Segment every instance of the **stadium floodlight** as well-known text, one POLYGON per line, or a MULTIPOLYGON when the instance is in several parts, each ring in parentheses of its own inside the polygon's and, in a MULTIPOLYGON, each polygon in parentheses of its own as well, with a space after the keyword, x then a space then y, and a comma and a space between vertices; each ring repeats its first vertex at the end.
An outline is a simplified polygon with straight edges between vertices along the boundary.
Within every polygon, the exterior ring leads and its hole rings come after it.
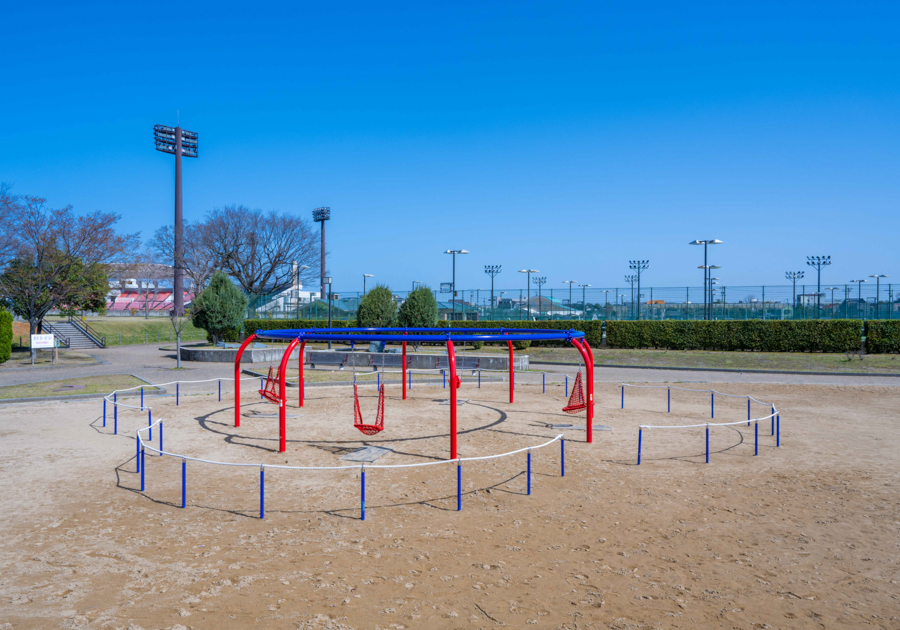
POLYGON ((642 271, 646 270, 649 266, 649 260, 633 260, 629 262, 629 268, 634 271, 637 271, 638 299, 638 320, 642 319, 640 300, 641 296, 640 288, 642 271))
POLYGON ((175 155, 175 208, 174 231, 174 260, 173 297, 174 315, 180 317, 184 315, 184 293, 183 289, 184 259, 183 230, 182 175, 182 156, 198 158, 198 133, 184 130, 179 125, 173 128, 165 125, 154 125, 154 132, 155 148, 159 151, 175 155))
POLYGON ((689 242, 690 245, 704 245, 704 265, 697 268, 704 269, 703 276, 704 298, 704 319, 710 319, 711 316, 710 309, 707 298, 707 286, 709 270, 708 255, 708 246, 713 245, 722 244, 723 242, 717 239, 699 239, 689 242))
POLYGON ((817 317, 819 316, 821 288, 821 273, 822 267, 827 266, 832 264, 830 256, 807 256, 807 265, 817 268, 817 317))
MULTIPOLYGON (((583 290, 582 308, 583 314, 583 320, 586 319, 586 288, 593 286, 589 284, 581 284, 579 285, 583 290)), ((605 299, 608 308, 608 294, 605 299)), ((606 294, 610 293, 607 289, 606 294)))
MULTIPOLYGON (((312 215, 315 222, 320 222, 320 234, 321 238, 320 247, 320 276, 324 279, 326 272, 326 257, 325 234, 325 221, 330 220, 330 207, 320 207, 313 210, 312 215)), ((320 295, 323 300, 325 297, 326 289, 324 281, 320 288, 321 292, 320 295)))
POLYGON ((867 282, 865 279, 861 279, 857 280, 850 280, 851 283, 857 283, 858 285, 858 294, 857 313, 859 310, 859 303, 862 303, 861 292, 861 284, 867 282))
MULTIPOLYGON (((528 315, 530 318, 531 312, 530 295, 531 273, 539 273, 539 271, 534 269, 524 269, 517 271, 520 273, 526 273, 527 275, 526 283, 527 293, 527 299, 526 303, 528 315)), ((521 293, 520 295, 520 302, 521 300, 521 293)))
POLYGON ((458 253, 461 255, 471 253, 467 250, 462 249, 456 250, 448 250, 443 253, 452 255, 453 260, 452 290, 451 299, 453 310, 452 320, 455 320, 456 306, 455 271, 455 257, 458 253))
POLYGON ((502 272, 502 265, 484 265, 484 272, 491 277, 491 319, 494 320, 494 309, 495 305, 494 296, 494 282, 495 276, 502 272))
POLYGON ((791 281, 793 286, 792 318, 793 316, 794 310, 796 307, 796 284, 798 280, 804 278, 805 272, 803 271, 789 271, 785 273, 785 278, 791 281))
POLYGON ((538 286, 538 293, 539 291, 538 299, 539 311, 539 315, 538 319, 540 320, 542 316, 542 307, 541 288, 547 281, 546 275, 542 277, 538 277, 532 278, 532 282, 538 286))
POLYGON ((880 279, 889 277, 888 275, 880 274, 869 275, 870 278, 876 278, 876 297, 875 301, 876 307, 876 314, 875 319, 880 319, 880 279))
POLYGON ((569 306, 571 310, 572 302, 572 286, 573 284, 577 284, 577 281, 571 280, 567 280, 562 282, 570 284, 569 289, 569 306))

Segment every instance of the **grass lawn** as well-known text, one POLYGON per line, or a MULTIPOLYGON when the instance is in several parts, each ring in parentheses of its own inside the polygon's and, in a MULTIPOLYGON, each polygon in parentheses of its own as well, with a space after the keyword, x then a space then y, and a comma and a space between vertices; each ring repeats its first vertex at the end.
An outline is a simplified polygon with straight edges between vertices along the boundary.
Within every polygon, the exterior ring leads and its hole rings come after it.
MULTIPOLYGON (((98 362, 95 358, 83 352, 76 350, 58 349, 58 356, 57 365, 69 365, 90 364, 98 362)), ((31 367, 31 355, 30 350, 21 351, 16 348, 13 351, 10 360, 0 365, 0 370, 7 368, 31 367)), ((52 364, 52 353, 48 350, 39 350, 35 359, 34 365, 43 367, 52 364)))
MULTIPOLYGON (((112 346, 151 343, 166 343, 170 341, 175 342, 175 333, 170 321, 167 317, 156 317, 146 318, 138 316, 122 317, 103 317, 95 316, 86 318, 87 323, 98 333, 107 337, 107 345, 112 346)), ((189 321, 182 333, 182 342, 206 340, 206 331, 195 327, 189 321)), ((51 323, 57 318, 48 318, 51 323)))
POLYGON ((0 387, 0 400, 5 399, 104 393, 108 393, 114 390, 144 385, 146 391, 156 389, 131 375, 110 375, 107 376, 81 377, 10 386, 0 387), (71 388, 63 386, 76 386, 71 388))

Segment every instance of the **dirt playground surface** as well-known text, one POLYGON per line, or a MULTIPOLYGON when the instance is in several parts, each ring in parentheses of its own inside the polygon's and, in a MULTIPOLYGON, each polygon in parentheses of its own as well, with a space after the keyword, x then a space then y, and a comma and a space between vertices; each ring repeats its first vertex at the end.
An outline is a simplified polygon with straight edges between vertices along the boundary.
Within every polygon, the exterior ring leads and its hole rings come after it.
MULTIPOLYGON (((147 412, 121 409, 113 436, 111 406, 103 429, 100 400, 0 407, 0 629, 62 628, 197 629, 216 628, 333 629, 474 628, 900 628, 900 441, 897 412, 900 388, 776 385, 716 385, 716 389, 776 404, 781 412, 781 448, 776 448, 769 421, 760 424, 760 456, 754 456, 754 429, 745 425, 711 429, 711 464, 704 464, 705 429, 643 431, 643 464, 636 465, 638 425, 706 423, 710 409, 709 394, 673 391, 673 413, 666 414, 666 390, 628 389, 622 411, 618 386, 599 384, 595 424, 611 426, 586 444, 581 429, 550 429, 552 423, 583 423, 584 416, 565 415, 562 386, 519 386, 512 406, 503 384, 459 389, 460 456, 506 452, 566 434, 566 476, 560 477, 560 444, 533 451, 532 495, 526 495, 525 455, 463 464, 462 511, 456 512, 456 464, 366 471, 366 521, 360 521, 360 472, 265 470, 266 519, 259 520, 259 464, 330 466, 348 464, 341 456, 367 444, 390 450, 377 465, 440 461, 449 456, 447 391, 440 386, 414 387, 407 402, 399 401, 399 387, 388 388, 385 432, 369 438, 354 430, 352 388, 308 388, 306 407, 296 408, 297 389, 289 390, 287 453, 277 454, 277 410, 247 386, 239 429, 234 426, 233 395, 183 392, 178 408, 173 397, 147 399, 155 419, 164 418, 165 449, 187 455, 255 465, 244 468, 187 463, 187 509, 181 509, 181 459, 146 455, 146 492, 135 469, 135 430, 147 423, 147 412)), ((746 399, 716 398, 716 422, 746 419, 746 399)), ((374 419, 377 397, 374 383, 360 389, 363 418, 374 419)), ((753 405, 754 417, 768 414, 768 407, 753 405)))

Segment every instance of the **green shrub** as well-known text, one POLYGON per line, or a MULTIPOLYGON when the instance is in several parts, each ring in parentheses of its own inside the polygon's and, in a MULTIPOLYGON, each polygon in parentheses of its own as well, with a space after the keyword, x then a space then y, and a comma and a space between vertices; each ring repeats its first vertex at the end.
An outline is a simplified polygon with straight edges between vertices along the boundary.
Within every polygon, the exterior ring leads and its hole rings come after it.
POLYGON ((480 341, 472 342, 472 346, 474 350, 479 350, 484 347, 484 342, 480 341))
MULTIPOLYGON (((323 329, 328 327, 327 320, 315 319, 248 319, 244 321, 244 333, 248 336, 258 330, 301 329, 323 329)), ((333 321, 331 328, 349 328, 356 327, 356 321, 333 321)))
POLYGON ((207 331, 209 341, 215 343, 220 340, 229 341, 237 341, 247 307, 247 296, 222 272, 217 270, 212 277, 208 286, 193 300, 191 307, 193 324, 207 331))
POLYGON ((360 301, 356 317, 359 327, 369 328, 374 327, 391 327, 397 324, 397 307, 390 289, 386 286, 379 284, 365 295, 360 301))
POLYGON ((0 308, 0 365, 10 359, 13 335, 12 328, 12 322, 13 318, 11 313, 0 308))
POLYGON ((756 320, 734 321, 667 321, 607 321, 607 345, 611 348, 658 348, 681 350, 761 351, 770 352, 844 352, 850 350, 858 350, 861 346, 861 324, 855 320, 776 320, 772 321, 756 320))
POLYGON ((424 286, 421 286, 410 293, 399 309, 397 324, 402 327, 419 328, 432 328, 436 326, 438 319, 438 305, 432 290, 424 286))
MULTIPOLYGON (((466 320, 452 322, 452 328, 492 328, 554 330, 573 330, 585 332, 586 338, 591 347, 598 348, 602 341, 602 320, 585 321, 569 320, 534 321, 494 321, 486 320, 478 321, 466 320)), ((572 347, 570 343, 563 341, 537 341, 533 342, 519 342, 527 344, 521 349, 525 349, 530 346, 541 347, 553 346, 558 347, 572 347)), ((447 320, 440 320, 437 327, 451 327, 451 323, 447 320)), ((488 342, 493 343, 504 343, 502 342, 488 342)))
POLYGON ((866 352, 875 354, 896 353, 900 353, 900 320, 868 320, 865 324, 866 346, 866 352))

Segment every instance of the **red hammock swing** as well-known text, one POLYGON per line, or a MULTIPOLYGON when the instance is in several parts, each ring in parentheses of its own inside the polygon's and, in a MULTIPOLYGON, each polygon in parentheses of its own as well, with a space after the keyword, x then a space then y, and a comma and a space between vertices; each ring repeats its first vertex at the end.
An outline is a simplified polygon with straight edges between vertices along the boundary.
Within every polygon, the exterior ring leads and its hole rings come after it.
POLYGON ((270 367, 267 379, 264 388, 259 390, 260 395, 275 404, 280 404, 280 367, 277 371, 274 367, 270 367))
POLYGON ((577 374, 568 402, 567 406, 561 410, 570 414, 576 414, 586 409, 587 405, 583 394, 582 377, 581 370, 577 374))
POLYGON ((379 391, 379 401, 377 410, 376 419, 374 424, 365 424, 362 418, 358 396, 357 385, 354 383, 354 426, 363 433, 370 436, 374 435, 383 430, 384 416, 384 384, 381 385, 379 391))

